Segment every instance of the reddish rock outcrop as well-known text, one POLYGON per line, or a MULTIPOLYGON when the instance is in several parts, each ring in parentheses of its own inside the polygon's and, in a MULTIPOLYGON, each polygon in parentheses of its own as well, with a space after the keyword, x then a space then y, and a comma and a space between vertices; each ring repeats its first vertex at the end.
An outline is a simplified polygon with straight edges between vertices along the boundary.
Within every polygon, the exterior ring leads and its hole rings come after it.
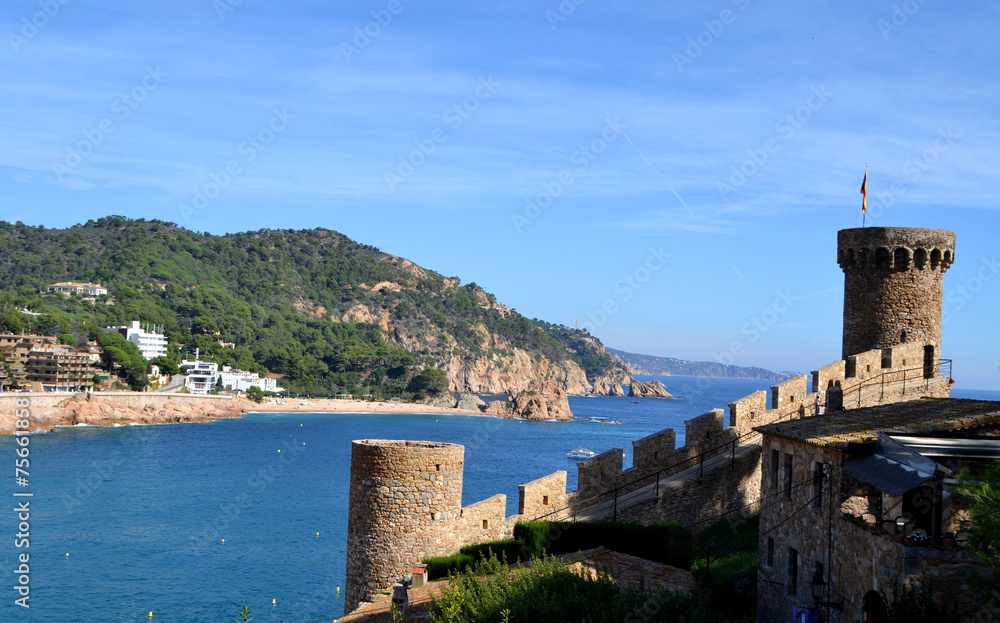
POLYGON ((546 383, 539 387, 518 392, 505 402, 499 401, 493 401, 486 405, 485 413, 511 418, 516 418, 532 420, 569 420, 574 418, 569 406, 567 392, 559 387, 551 383, 546 383))
POLYGON ((629 396, 634 397, 669 398, 675 398, 666 389, 665 385, 659 381, 643 382, 634 380, 630 386, 629 396))
POLYGON ((621 384, 612 382, 606 379, 602 378, 595 380, 592 395, 624 396, 626 395, 621 384))

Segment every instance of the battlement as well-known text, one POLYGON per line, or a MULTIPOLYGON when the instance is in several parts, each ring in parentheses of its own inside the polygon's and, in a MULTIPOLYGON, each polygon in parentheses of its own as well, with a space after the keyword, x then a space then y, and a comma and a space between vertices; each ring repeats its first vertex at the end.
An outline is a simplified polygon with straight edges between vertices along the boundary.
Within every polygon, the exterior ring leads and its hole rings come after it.
POLYGON ((843 230, 838 233, 837 259, 845 275, 843 342, 842 353, 844 358, 878 348, 885 348, 912 342, 933 342, 936 346, 941 340, 941 321, 943 294, 943 275, 955 259, 955 233, 945 230, 893 227, 875 227, 843 230))
POLYGON ((946 271, 954 261, 956 236, 954 232, 934 229, 893 227, 873 227, 841 230, 838 235, 838 263, 845 272, 853 271, 867 273, 918 270, 946 271))

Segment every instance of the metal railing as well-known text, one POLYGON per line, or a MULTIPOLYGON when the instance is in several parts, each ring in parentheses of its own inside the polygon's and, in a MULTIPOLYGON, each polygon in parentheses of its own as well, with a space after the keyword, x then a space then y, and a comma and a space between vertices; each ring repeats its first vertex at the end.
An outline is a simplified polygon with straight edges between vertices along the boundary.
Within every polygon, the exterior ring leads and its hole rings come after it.
POLYGON ((864 389, 879 387, 880 395, 880 400, 884 400, 886 387, 892 388, 900 386, 904 395, 909 381, 910 386, 921 385, 927 387, 932 379, 938 378, 952 378, 952 359, 941 359, 932 364, 900 370, 888 370, 877 375, 864 380, 856 384, 849 389, 843 391, 843 405, 847 404, 849 395, 857 392, 857 406, 861 407, 864 389), (941 373, 946 366, 948 374, 944 377, 941 373), (898 374, 902 374, 902 379, 898 378, 898 374), (912 372, 916 372, 911 376, 907 375, 912 372))
MULTIPOLYGON (((569 511, 573 522, 576 522, 577 514, 607 501, 608 496, 615 496, 611 499, 612 505, 612 521, 617 521, 618 498, 623 489, 637 485, 636 490, 642 487, 641 483, 655 478, 654 497, 659 497, 660 478, 665 473, 684 465, 697 461, 699 469, 698 478, 702 477, 704 473, 704 465, 706 457, 721 456, 717 451, 728 448, 730 453, 729 466, 731 470, 735 466, 736 448, 740 440, 760 435, 758 431, 752 430, 724 443, 705 450, 676 463, 672 464, 586 498, 585 502, 594 502, 584 506, 579 502, 533 517, 533 521, 540 520, 569 511)), ((799 411, 792 411, 787 414, 771 421, 767 424, 793 419, 799 415, 799 411)))

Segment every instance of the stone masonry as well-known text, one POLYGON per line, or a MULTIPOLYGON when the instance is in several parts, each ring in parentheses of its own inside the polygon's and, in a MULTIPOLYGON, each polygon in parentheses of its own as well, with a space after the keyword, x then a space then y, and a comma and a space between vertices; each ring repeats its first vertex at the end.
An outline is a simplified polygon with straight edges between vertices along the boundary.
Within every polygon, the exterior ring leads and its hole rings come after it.
POLYGON ((449 554, 460 526, 464 447, 456 444, 413 441, 355 440, 352 447, 346 577, 345 614, 351 612, 371 595, 407 575, 412 565, 424 557, 449 554))
POLYGON ((955 256, 955 233, 945 230, 893 227, 873 227, 841 230, 838 235, 838 261, 845 274, 844 320, 842 349, 844 358, 857 353, 909 342, 940 344, 944 272, 951 266, 955 256))

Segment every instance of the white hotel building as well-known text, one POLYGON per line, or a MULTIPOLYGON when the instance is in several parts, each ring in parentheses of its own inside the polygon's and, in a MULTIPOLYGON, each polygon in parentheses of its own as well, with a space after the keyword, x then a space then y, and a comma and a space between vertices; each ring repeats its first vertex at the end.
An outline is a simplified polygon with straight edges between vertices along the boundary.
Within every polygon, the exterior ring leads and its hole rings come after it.
POLYGON ((206 395, 216 388, 219 379, 218 364, 215 362, 203 361, 196 357, 195 361, 185 360, 180 363, 180 369, 190 368, 186 371, 187 374, 184 387, 192 394, 201 395, 206 395))
POLYGON ((151 330, 145 330, 140 326, 140 322, 137 320, 132 322, 127 326, 106 327, 105 332, 109 332, 116 331, 123 335, 127 340, 135 344, 144 358, 150 360, 166 354, 167 350, 167 340, 164 334, 151 330))
POLYGON ((255 386, 266 392, 279 393, 285 390, 277 385, 275 379, 269 378, 260 378, 258 373, 248 372, 232 368, 225 365, 219 375, 221 377, 223 388, 228 391, 247 391, 251 386, 255 386))

